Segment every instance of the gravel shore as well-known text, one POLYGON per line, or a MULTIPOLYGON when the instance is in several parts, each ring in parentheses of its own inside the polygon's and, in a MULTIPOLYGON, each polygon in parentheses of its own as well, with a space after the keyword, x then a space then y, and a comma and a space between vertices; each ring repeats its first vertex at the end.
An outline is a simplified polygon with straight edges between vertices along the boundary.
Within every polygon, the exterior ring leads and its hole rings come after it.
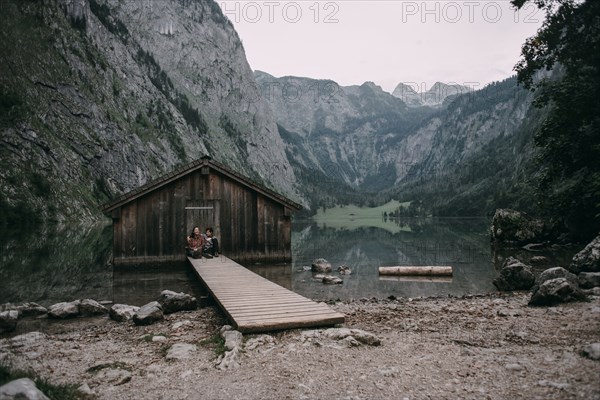
POLYGON ((55 322, 28 321, 29 327, 42 334, 16 332, 0 340, 0 361, 16 368, 32 371, 52 382, 85 384, 93 398, 104 399, 460 399, 600 399, 600 362, 582 356, 582 349, 588 344, 600 342, 600 300, 597 296, 589 302, 566 304, 549 308, 528 308, 529 293, 512 293, 457 298, 397 299, 366 299, 331 304, 332 308, 347 315, 345 327, 371 332, 381 340, 381 345, 370 345, 350 340, 337 340, 325 334, 326 328, 313 330, 293 330, 260 335, 246 335, 238 366, 222 370, 216 368, 217 356, 214 343, 219 330, 226 322, 219 310, 213 307, 167 315, 164 321, 145 327, 135 326, 132 322, 116 323, 106 316, 55 322), (166 357, 177 343, 194 345, 191 351, 177 357, 166 357))

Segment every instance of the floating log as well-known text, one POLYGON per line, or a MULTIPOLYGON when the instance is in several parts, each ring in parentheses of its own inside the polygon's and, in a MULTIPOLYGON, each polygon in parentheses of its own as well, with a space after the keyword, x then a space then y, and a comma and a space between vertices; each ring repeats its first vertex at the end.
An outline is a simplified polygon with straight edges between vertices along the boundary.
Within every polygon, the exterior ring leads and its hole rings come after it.
POLYGON ((409 276, 413 275, 422 276, 452 276, 452 266, 391 266, 389 267, 379 267, 379 274, 382 275, 409 276))
POLYGON ((380 281, 408 282, 427 283, 452 283, 453 281, 452 276, 422 276, 416 275, 408 276, 380 275, 379 278, 380 281))

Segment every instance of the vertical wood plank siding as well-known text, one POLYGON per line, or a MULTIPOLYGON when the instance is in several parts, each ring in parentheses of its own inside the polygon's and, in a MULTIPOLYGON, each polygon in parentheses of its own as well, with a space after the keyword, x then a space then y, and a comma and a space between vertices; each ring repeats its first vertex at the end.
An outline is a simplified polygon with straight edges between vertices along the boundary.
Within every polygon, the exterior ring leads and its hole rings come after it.
POLYGON ((203 171, 198 169, 176 180, 134 199, 120 207, 120 217, 114 220, 114 240, 113 251, 115 262, 125 262, 129 259, 152 261, 156 259, 171 259, 184 258, 185 246, 185 238, 194 226, 199 226, 202 231, 208 226, 212 226, 219 241, 223 253, 234 260, 250 262, 261 261, 282 262, 291 260, 291 220, 286 214, 284 205, 212 169, 203 171), (208 209, 197 209, 197 207, 208 207, 208 209), (186 209, 186 207, 196 207, 196 209, 186 209))

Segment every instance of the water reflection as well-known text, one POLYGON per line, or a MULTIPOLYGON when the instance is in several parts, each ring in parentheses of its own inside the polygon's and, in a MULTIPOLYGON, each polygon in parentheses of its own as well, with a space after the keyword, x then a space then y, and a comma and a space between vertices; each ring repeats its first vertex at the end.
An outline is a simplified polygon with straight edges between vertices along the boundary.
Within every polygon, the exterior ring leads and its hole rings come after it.
POLYGON ((308 297, 323 299, 343 299, 367 297, 385 297, 393 295, 399 297, 411 297, 452 294, 483 293, 495 290, 492 281, 496 274, 491 259, 487 219, 429 219, 423 218, 387 222, 396 225, 395 229, 385 229, 381 227, 358 227, 353 229, 333 228, 308 222, 296 224, 293 237, 294 258, 292 268, 295 272, 292 280, 293 290, 308 297), (380 279, 377 267, 397 265, 448 265, 453 267, 453 279, 418 279, 408 278, 380 279), (341 265, 347 265, 352 271, 351 275, 343 276, 344 284, 331 286, 317 283, 310 271, 299 272, 303 266, 310 266, 312 259, 323 257, 331 262, 334 270, 341 265))
POLYGON ((0 231, 0 303, 11 302, 15 303, 33 301, 46 306, 58 302, 88 297, 100 300, 109 300, 112 296, 112 269, 110 265, 112 228, 105 225, 63 228, 61 229, 50 226, 42 226, 26 231, 12 229, 0 231))
POLYGON ((186 262, 170 262, 155 266, 147 265, 135 267, 115 267, 112 289, 113 289, 113 296, 112 301, 116 304, 125 304, 141 306, 157 299, 162 291, 166 289, 190 294, 194 296, 198 299, 203 296, 207 295, 198 278, 186 262))
MULTIPOLYGON (((397 221, 379 221, 372 227, 367 223, 352 221, 346 228, 339 220, 334 227, 312 221, 293 222, 292 247, 293 263, 285 265, 261 265, 247 266, 253 271, 282 286, 314 299, 344 299, 370 297, 412 297, 450 294, 455 295, 482 293, 496 290, 491 282, 496 275, 498 266, 506 256, 504 252, 491 253, 488 232, 489 221, 485 219, 428 219, 423 218, 397 221), (450 279, 379 277, 378 267, 397 265, 451 265, 455 275, 450 279), (315 258, 327 258, 335 268, 346 264, 353 272, 342 277, 345 282, 341 285, 325 285, 315 279, 310 271, 303 271, 315 258)), ((86 298, 138 305, 142 305, 157 298, 163 289, 192 293, 197 297, 205 294, 193 271, 184 262, 152 267, 147 265, 134 268, 113 269, 110 263, 112 240, 111 225, 58 231, 49 228, 40 232, 0 232, 0 303, 34 301, 46 306, 58 302, 86 298)), ((525 262, 540 253, 525 253, 521 256, 525 262)), ((550 257, 547 264, 561 265, 559 259, 550 257)))

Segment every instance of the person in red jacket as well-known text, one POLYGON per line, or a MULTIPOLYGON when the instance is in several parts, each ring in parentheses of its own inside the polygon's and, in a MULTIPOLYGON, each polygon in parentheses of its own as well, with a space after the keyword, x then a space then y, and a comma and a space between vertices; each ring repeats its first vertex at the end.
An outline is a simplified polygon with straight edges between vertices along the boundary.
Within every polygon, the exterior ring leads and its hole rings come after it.
POLYGON ((187 238, 187 243, 186 252, 188 256, 195 258, 201 258, 204 246, 204 238, 200 231, 199 227, 194 227, 191 234, 187 238))

